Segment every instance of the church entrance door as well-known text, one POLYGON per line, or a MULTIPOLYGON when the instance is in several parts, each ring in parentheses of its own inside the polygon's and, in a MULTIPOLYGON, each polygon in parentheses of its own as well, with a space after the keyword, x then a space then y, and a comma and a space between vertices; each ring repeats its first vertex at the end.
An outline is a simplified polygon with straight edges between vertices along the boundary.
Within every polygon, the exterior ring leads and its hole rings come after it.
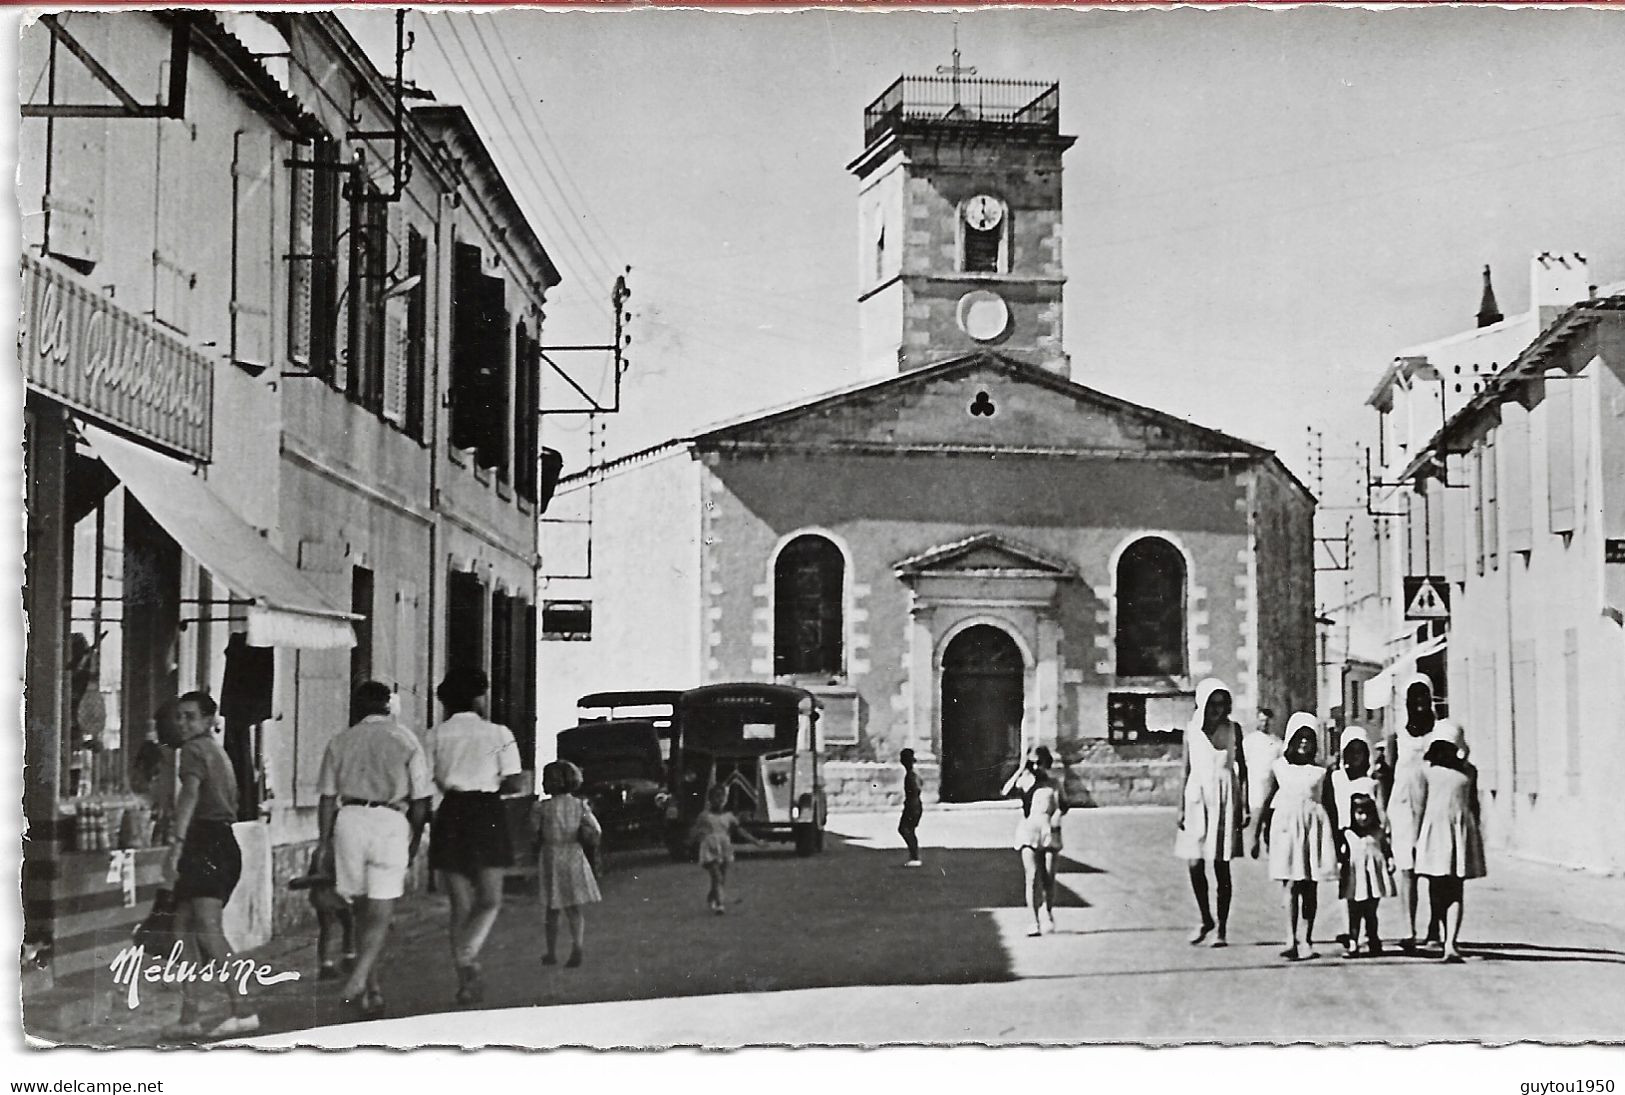
POLYGON ((943 801, 958 802, 994 799, 1019 760, 1024 699, 1024 666, 1019 648, 1008 634, 994 626, 976 625, 955 636, 944 653, 942 675, 941 794, 943 801))

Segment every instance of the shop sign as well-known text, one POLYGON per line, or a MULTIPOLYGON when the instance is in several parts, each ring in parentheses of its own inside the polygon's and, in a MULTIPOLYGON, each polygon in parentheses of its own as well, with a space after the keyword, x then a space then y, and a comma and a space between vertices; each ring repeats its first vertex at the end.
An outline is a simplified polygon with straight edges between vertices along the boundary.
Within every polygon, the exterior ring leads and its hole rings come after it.
POLYGON ((70 271, 27 254, 22 257, 22 311, 19 338, 20 361, 26 385, 67 405, 182 456, 207 461, 211 455, 213 364, 209 358, 144 318, 120 307, 70 271))
POLYGON ((1609 564, 1625 564, 1625 539, 1606 539, 1605 544, 1605 562, 1609 564))

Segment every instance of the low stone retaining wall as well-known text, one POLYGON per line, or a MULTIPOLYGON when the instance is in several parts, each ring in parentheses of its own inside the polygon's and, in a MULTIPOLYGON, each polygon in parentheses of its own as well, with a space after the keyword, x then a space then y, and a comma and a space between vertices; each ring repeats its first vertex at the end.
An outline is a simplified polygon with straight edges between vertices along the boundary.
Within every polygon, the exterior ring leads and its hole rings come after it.
MULTIPOLYGON (((1182 759, 1176 755, 1128 759, 1099 750, 1100 754, 1063 767, 1068 798, 1074 806, 1177 805, 1181 792, 1182 759)), ((832 812, 859 812, 888 810, 901 807, 903 770, 897 763, 828 761, 823 768, 828 809, 832 812)), ((939 801, 940 767, 934 763, 920 762, 915 773, 921 778, 923 799, 928 804, 939 801)))

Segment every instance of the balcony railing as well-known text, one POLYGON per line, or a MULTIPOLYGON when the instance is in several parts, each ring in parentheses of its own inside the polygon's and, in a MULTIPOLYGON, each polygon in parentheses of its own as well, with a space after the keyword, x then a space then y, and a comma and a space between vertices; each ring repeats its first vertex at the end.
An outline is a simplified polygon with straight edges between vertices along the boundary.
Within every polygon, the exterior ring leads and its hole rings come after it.
POLYGON ((968 128, 989 127, 1059 134, 1059 87, 1058 83, 935 76, 928 77, 902 76, 865 109, 865 144, 871 143, 884 133, 908 125, 937 125, 968 128))

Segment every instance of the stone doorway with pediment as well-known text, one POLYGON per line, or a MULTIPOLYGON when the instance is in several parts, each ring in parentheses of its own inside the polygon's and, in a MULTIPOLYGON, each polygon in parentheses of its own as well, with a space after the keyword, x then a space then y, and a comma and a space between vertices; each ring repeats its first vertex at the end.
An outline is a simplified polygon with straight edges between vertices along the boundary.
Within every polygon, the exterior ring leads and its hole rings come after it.
POLYGON ((928 549, 894 564, 894 573, 912 591, 909 687, 911 745, 919 756, 941 760, 943 801, 993 799, 1029 745, 1055 745, 1059 726, 1059 691, 1062 672, 1058 600, 1063 585, 1078 576, 1068 562, 994 532, 985 532, 928 549))

